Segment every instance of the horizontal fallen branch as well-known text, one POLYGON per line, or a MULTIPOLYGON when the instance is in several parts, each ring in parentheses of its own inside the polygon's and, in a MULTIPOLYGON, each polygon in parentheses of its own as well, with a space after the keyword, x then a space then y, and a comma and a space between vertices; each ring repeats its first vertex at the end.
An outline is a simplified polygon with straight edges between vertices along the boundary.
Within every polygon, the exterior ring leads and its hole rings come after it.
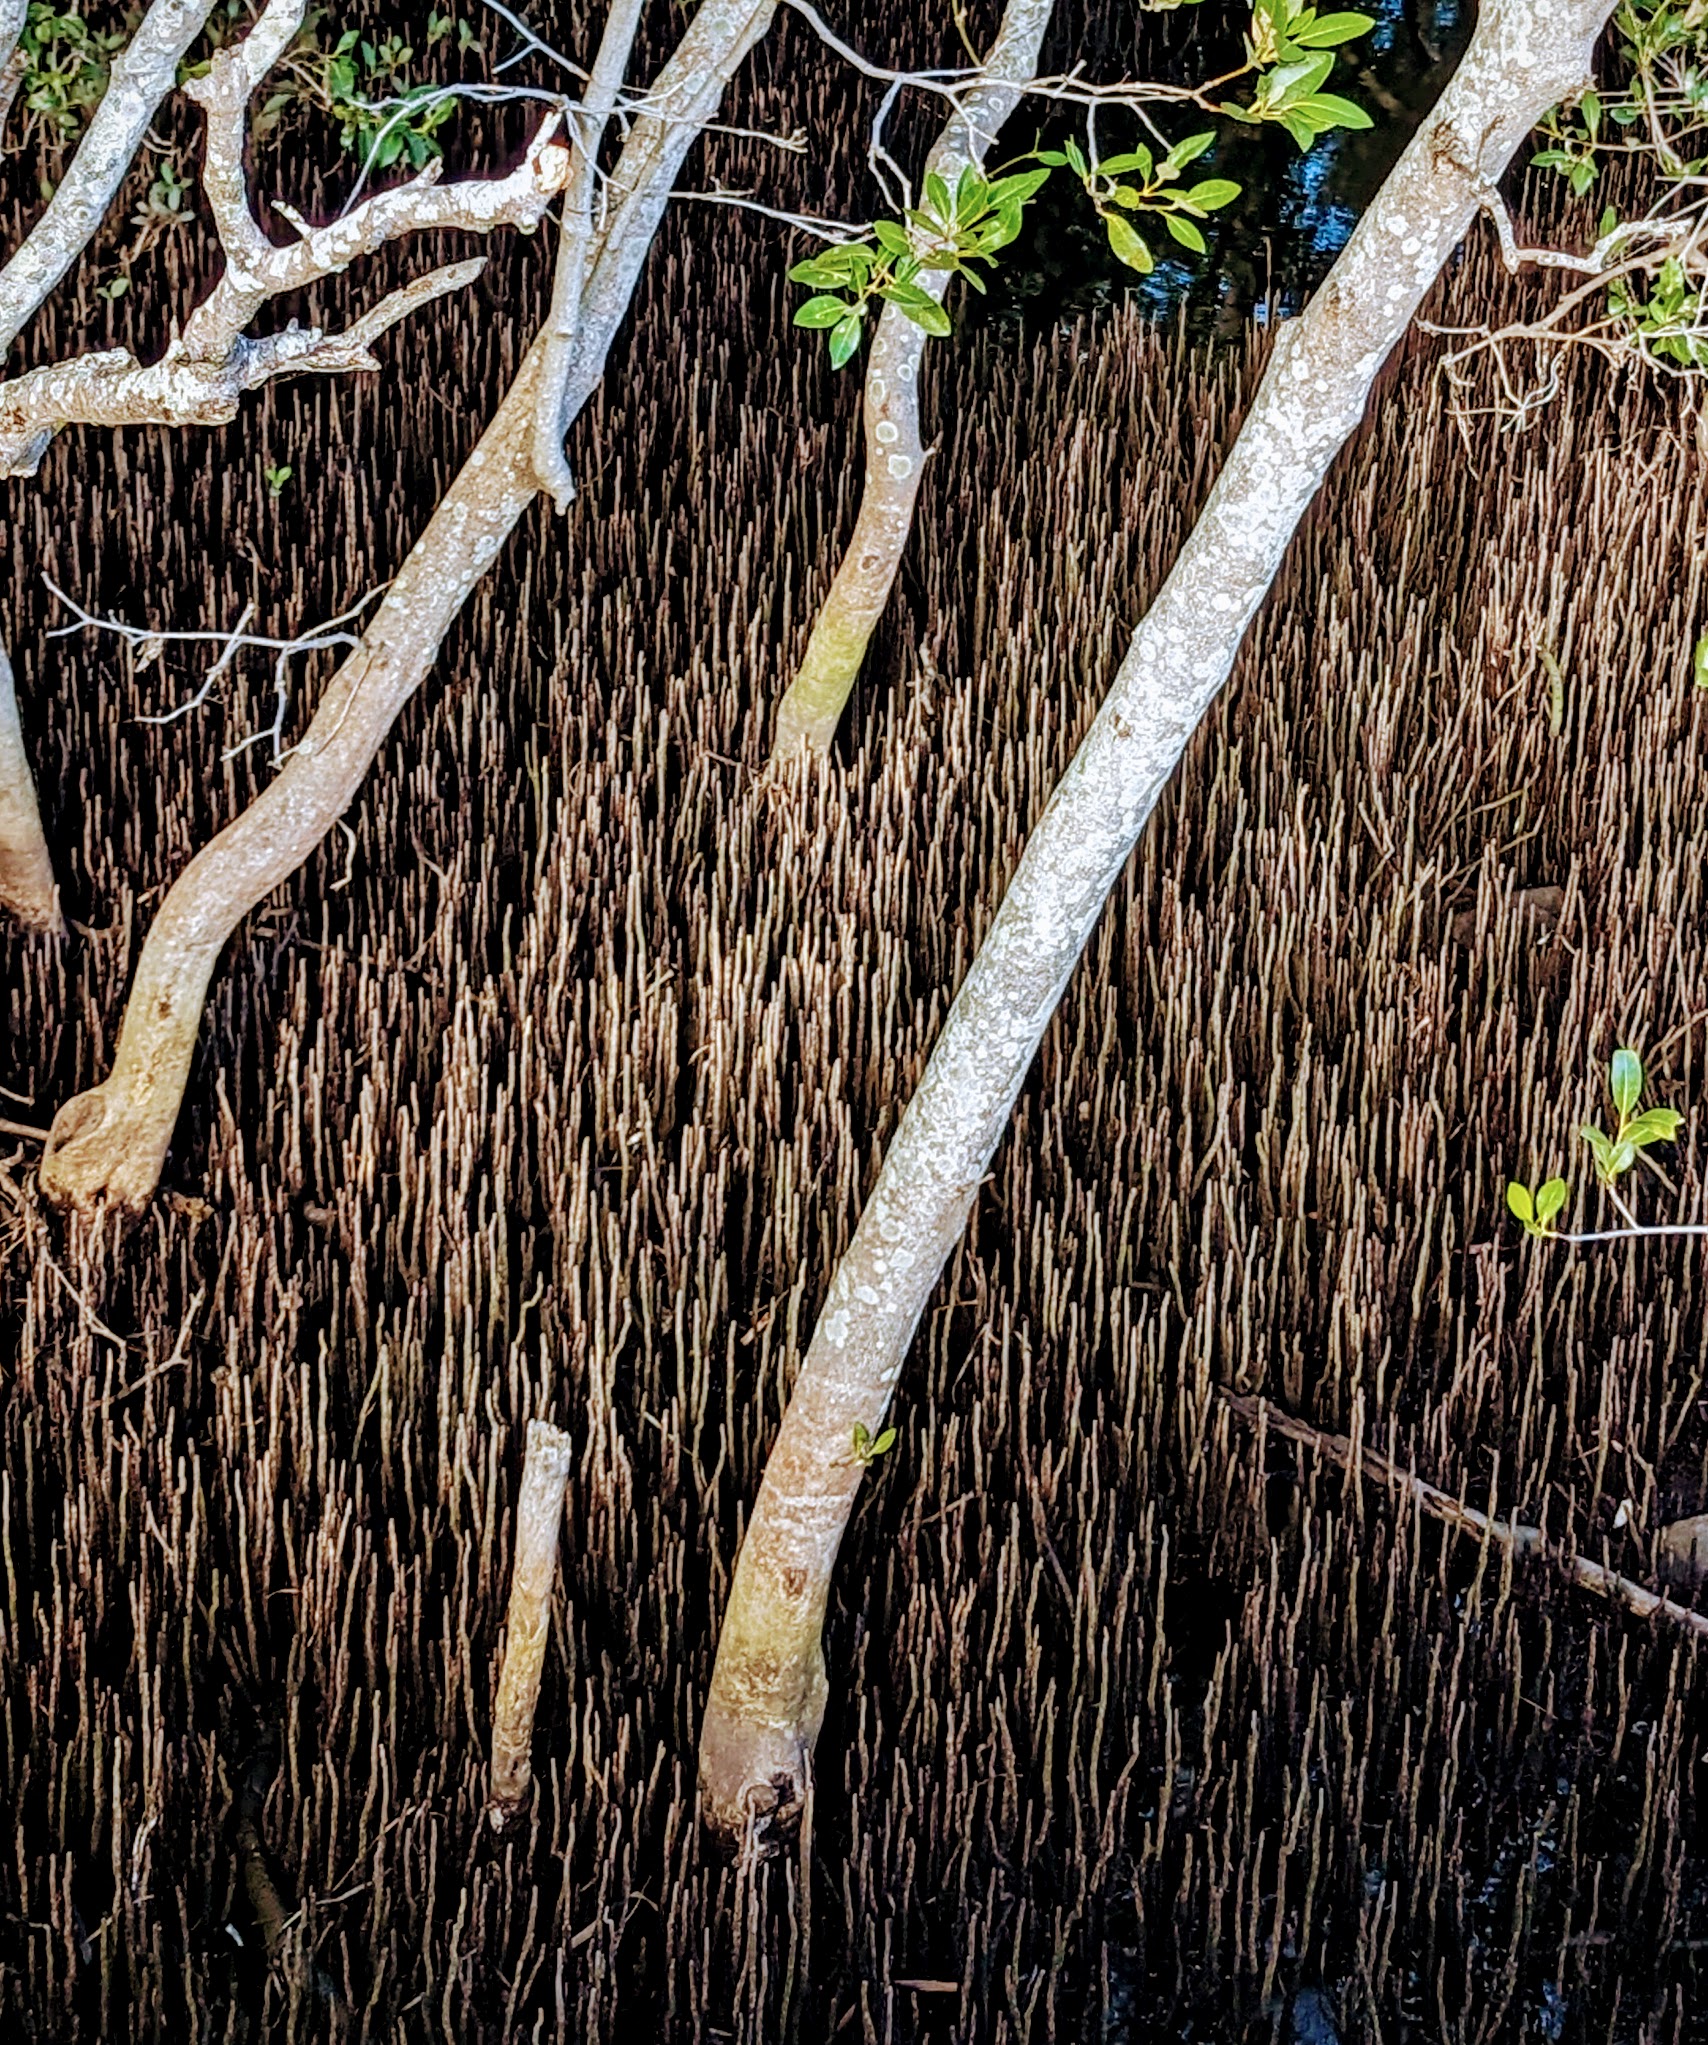
POLYGON ((1255 1429, 1266 1429, 1313 1450, 1346 1471, 1380 1482, 1433 1518, 1466 1535, 1494 1543, 1516 1556, 1545 1562, 1579 1588, 1627 1607, 1638 1617, 1664 1620, 1699 1638, 1708 1638, 1708 1618, 1627 1577, 1549 1542, 1540 1528, 1488 1515, 1422 1479, 1381 1454, 1298 1419, 1259 1396, 1237 1394, 1215 1386, 1216 1397, 1237 1418, 1255 1429))

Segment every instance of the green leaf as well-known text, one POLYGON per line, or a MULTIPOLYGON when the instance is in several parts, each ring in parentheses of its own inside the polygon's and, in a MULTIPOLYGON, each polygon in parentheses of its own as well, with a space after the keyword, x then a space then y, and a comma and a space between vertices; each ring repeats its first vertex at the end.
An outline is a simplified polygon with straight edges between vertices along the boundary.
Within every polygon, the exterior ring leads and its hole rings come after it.
POLYGON ((1154 258, 1146 243, 1125 218, 1113 213, 1104 216, 1106 230, 1112 251, 1121 262, 1142 274, 1149 274, 1154 268, 1154 258))
POLYGON ((1020 205, 1015 202, 1004 202, 999 208, 994 219, 986 223, 980 232, 980 248, 987 252, 993 252, 1012 243, 1021 232, 1022 218, 1020 205))
POLYGON ((1089 167, 1083 153, 1074 141, 1070 140, 1065 144, 1065 159, 1068 166, 1082 179, 1089 175, 1089 167))
POLYGON ((832 288, 846 285, 851 278, 853 266, 848 262, 846 250, 838 250, 800 261, 792 266, 787 273, 790 280, 802 284, 832 288))
POLYGON ((1705 631, 1696 642, 1692 659, 1692 670, 1694 686, 1700 690, 1708 690, 1708 631, 1705 631))
POLYGON ((1368 34, 1375 26, 1374 18, 1360 13, 1347 12, 1320 16, 1308 27, 1295 26, 1291 31, 1293 39, 1303 46, 1318 49, 1328 49, 1368 34))
POLYGON ((906 231, 899 223, 888 220, 874 222, 872 229, 873 236, 883 251, 893 256, 905 257, 912 254, 912 244, 906 231))
POLYGON ((1024 204, 1047 182, 1049 174, 1047 168, 1014 174, 995 181, 989 188, 988 198, 991 205, 999 209, 1010 203, 1024 204))
POLYGON ((1198 212, 1212 212, 1224 207, 1240 194, 1241 186, 1236 182, 1225 179, 1211 179, 1192 186, 1182 196, 1185 202, 1198 212))
POLYGON ((852 1431, 852 1445, 855 1456, 862 1461, 869 1460, 871 1452, 871 1437, 865 1423, 855 1422, 852 1431))
POLYGON ((1140 188, 1127 184, 1116 184, 1110 195, 1112 202, 1130 210, 1140 210, 1145 208, 1147 203, 1144 193, 1140 188))
POLYGON ((1279 121, 1301 150, 1309 150, 1320 130, 1307 115, 1294 111, 1279 115, 1279 121))
POLYGON ((1617 1174, 1613 1162, 1613 1145, 1609 1138, 1596 1126, 1587 1123, 1580 1126, 1579 1133, 1591 1150, 1598 1178, 1604 1183, 1610 1183, 1617 1174))
POLYGON ((1535 1197, 1535 1210, 1537 1222, 1545 1229, 1562 1210, 1568 1198, 1568 1186, 1562 1178, 1556 1177, 1545 1182, 1538 1190, 1535 1197))
POLYGON ((1201 155, 1212 146, 1215 140, 1215 130, 1200 132, 1183 139, 1168 151, 1165 161, 1170 167, 1178 171, 1201 155))
POLYGON ((1592 139, 1598 135, 1602 114, 1602 103, 1598 94, 1592 90, 1585 90, 1578 103, 1578 110, 1592 139))
POLYGON ((1674 1109, 1657 1107, 1647 1110, 1633 1118, 1624 1129, 1624 1139, 1636 1148, 1641 1148, 1655 1142, 1672 1142, 1683 1120, 1682 1112, 1674 1109))
POLYGON ((1294 110, 1308 116, 1320 132, 1335 127, 1368 131, 1373 125, 1372 118, 1361 106, 1337 94, 1318 93, 1294 102, 1294 110))
POLYGON ((1282 65, 1267 73, 1261 82, 1257 103, 1275 109, 1297 105, 1300 100, 1316 93, 1335 67, 1333 55, 1325 53, 1282 65))
POLYGON ((1593 160, 1583 159, 1574 163, 1569 173, 1568 181, 1573 194, 1580 197, 1587 193, 1594 181, 1597 173, 1597 167, 1593 160))
POLYGON ((1163 215, 1165 227, 1177 242, 1199 254, 1206 252, 1205 238, 1197 226, 1185 215, 1170 211, 1163 215))
POLYGON ((858 350, 861 337, 861 319, 858 312, 851 312, 829 331, 829 352, 832 369, 841 369, 858 350))
POLYGON ((939 223, 948 224, 954 217, 954 204, 947 184, 940 174, 932 172, 925 179, 925 192, 929 208, 939 223))
POLYGON ((884 1429, 872 1444, 872 1455, 879 1456, 885 1454, 892 1448, 897 1438, 897 1429, 893 1425, 884 1429))
POLYGON ((844 299, 827 295, 819 295, 809 300, 796 310, 793 322, 794 326, 812 329, 833 328, 850 313, 850 308, 844 299))
POLYGON ((1610 1093, 1622 1119, 1629 1117, 1635 1110, 1643 1091, 1643 1071, 1639 1055, 1628 1048, 1620 1047, 1614 1052, 1609 1071, 1610 1093))
POLYGON ((1116 178, 1126 174, 1135 172, 1148 181, 1153 174, 1153 158, 1149 148, 1140 148, 1101 159, 1097 167, 1099 174, 1109 178, 1116 178))
POLYGON ((900 282, 879 287, 878 296, 897 307, 910 320, 928 334, 941 338, 947 337, 953 332, 951 317, 938 302, 918 286, 900 282))
POLYGON ((1535 1207, 1530 1189, 1517 1181, 1508 1183, 1506 1190, 1506 1202, 1509 1209, 1526 1227, 1531 1227, 1535 1218, 1535 1207))

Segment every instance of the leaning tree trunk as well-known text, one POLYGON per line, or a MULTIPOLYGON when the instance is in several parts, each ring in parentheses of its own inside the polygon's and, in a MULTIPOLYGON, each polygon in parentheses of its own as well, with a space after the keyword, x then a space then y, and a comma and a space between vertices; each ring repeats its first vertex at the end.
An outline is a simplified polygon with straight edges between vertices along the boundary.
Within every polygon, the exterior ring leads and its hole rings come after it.
MULTIPOLYGON (((161 102, 174 87, 177 66, 211 14, 213 0, 155 0, 126 48, 113 60, 106 90, 69 168, 34 228, 0 272, 0 358, 84 249, 126 177, 161 102)), ((61 925, 50 858, 16 711, 12 671, 0 646, 0 905, 28 925, 53 932, 61 925)), ((4 121, 23 71, 17 43, 27 19, 27 0, 0 0, 0 124, 4 121)))
POLYGON ((54 877, 18 716, 12 669, 4 650, 0 646, 0 906, 31 927, 51 932, 61 927, 54 877))
POLYGON ((1306 313, 1283 328, 1252 407, 1198 524, 1133 639, 1109 694, 1039 822, 953 1007, 832 1283, 755 1503, 725 1615, 699 1753, 703 1813, 718 1831, 739 1838, 763 1818, 790 1822, 799 1812, 827 1689, 820 1638, 832 1568, 862 1472, 850 1449, 856 1424, 877 1435, 916 1325, 964 1223, 1044 1031, 1101 908, 1186 745, 1228 674, 1242 638, 1334 456, 1359 422, 1375 376, 1519 143, 1545 111, 1583 83, 1612 0, 1485 0, 1465 60, 1377 196, 1306 313))
MULTIPOLYGON (((918 379, 928 336, 897 307, 886 304, 877 323, 864 383, 865 477, 861 506, 851 543, 812 630, 800 669, 779 703, 771 759, 827 752, 894 582, 909 535, 926 456, 921 437, 918 379)), ((991 143, 1034 75, 1054 0, 1010 0, 978 86, 965 95, 926 164, 953 192, 965 167, 982 168, 991 143)), ((948 272, 927 270, 914 281, 940 304, 951 280, 948 272)))
MULTIPOLYGON (((42 1189, 59 1205, 87 1210, 103 1202, 137 1211, 153 1196, 180 1107, 214 962, 239 920, 306 860, 352 800, 388 730, 429 669, 451 624, 541 486, 532 458, 545 335, 531 349, 499 411, 409 555, 359 646, 333 677, 310 725, 280 773, 258 799, 194 858, 167 895, 138 961, 113 1070, 105 1082, 65 1103, 53 1121, 41 1166, 42 1189)), ((705 0, 652 87, 606 188, 607 224, 594 252, 577 328, 563 418, 572 418, 592 393, 686 153, 716 109, 729 78, 769 25, 778 0, 705 0)))

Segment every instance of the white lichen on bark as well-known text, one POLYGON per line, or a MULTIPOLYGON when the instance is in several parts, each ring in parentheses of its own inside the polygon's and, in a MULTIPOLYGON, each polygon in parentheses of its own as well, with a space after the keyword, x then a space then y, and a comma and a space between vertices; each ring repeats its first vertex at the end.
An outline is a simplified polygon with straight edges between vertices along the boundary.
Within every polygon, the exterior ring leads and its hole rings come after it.
POLYGON ((969 970, 831 1286, 755 1503, 725 1615, 701 1747, 702 1810, 716 1829, 737 1837, 766 1814, 786 1821, 796 1813, 825 1697, 820 1636, 831 1574, 861 1473, 848 1448, 856 1423, 877 1435, 920 1315, 957 1240, 1045 1029, 1105 900, 1189 739, 1221 687, 1299 521, 1364 408, 1375 376, 1519 143, 1545 111, 1588 80, 1594 41, 1611 10, 1610 0, 1485 0, 1465 59, 1359 224, 1308 310, 1282 331, 1248 417, 1200 519, 1151 609, 1138 625, 1110 692, 1032 834, 989 933, 969 970))

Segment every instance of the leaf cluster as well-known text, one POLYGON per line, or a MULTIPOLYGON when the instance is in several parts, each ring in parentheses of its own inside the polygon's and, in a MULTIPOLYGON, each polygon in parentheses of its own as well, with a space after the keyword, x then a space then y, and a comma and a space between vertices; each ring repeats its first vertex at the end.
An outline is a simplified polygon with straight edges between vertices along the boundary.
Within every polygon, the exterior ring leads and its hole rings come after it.
POLYGON ((1597 230, 1602 269, 1609 272, 1605 294, 1606 328, 1631 355, 1680 371, 1708 369, 1708 335, 1703 288, 1708 269, 1700 235, 1703 179, 1708 175, 1708 0, 1621 0, 1612 21, 1619 48, 1616 82, 1603 90, 1587 89, 1549 114, 1540 127, 1543 144, 1530 158, 1533 166, 1562 178, 1577 197, 1587 195, 1609 163, 1636 157, 1650 163, 1659 195, 1646 210, 1624 221, 1612 207, 1603 212, 1597 230))
POLYGON ((1020 235, 1026 203, 1050 176, 1048 166, 987 179, 971 164, 963 169, 953 190, 939 173, 927 176, 922 206, 907 210, 902 220, 875 221, 868 238, 841 243, 791 267, 790 280, 815 287, 815 295, 796 311, 794 325, 828 331, 831 366, 841 368, 856 351, 872 303, 891 303, 930 336, 945 337, 953 326, 938 297, 917 281, 925 273, 962 277, 977 291, 986 288, 976 266, 992 264, 997 253, 1020 235))
POLYGON ((1609 1069, 1609 1090, 1618 1119, 1612 1136, 1587 1121, 1578 1132, 1591 1151, 1598 1180, 1608 1187, 1635 1164, 1639 1152, 1653 1143, 1673 1141, 1684 1117, 1678 1110, 1657 1107, 1638 1112, 1644 1085, 1644 1071, 1637 1052, 1623 1047, 1615 1052, 1609 1069))
MULTIPOLYGON (((339 121, 341 146, 358 154, 365 170, 382 171, 403 163, 417 171, 444 153, 439 133, 455 119, 458 101, 439 84, 410 82, 409 71, 417 52, 397 33, 375 39, 348 28, 327 42, 324 9, 311 15, 285 83, 262 105, 262 129, 296 97, 307 96, 339 121)), ((459 51, 468 49, 477 39, 468 24, 436 9, 430 10, 423 31, 428 50, 457 35, 459 51)))
MULTIPOLYGON (((1239 196, 1239 185, 1223 177, 1183 183, 1182 172, 1214 143, 1215 131, 1206 129, 1159 152, 1145 145, 1095 161, 1073 140, 1058 149, 1035 149, 1006 175, 987 182, 975 168, 964 170, 952 194, 942 177, 927 177, 924 203, 898 220, 877 220, 867 233, 795 265, 788 275, 816 293, 795 314, 795 325, 827 332, 831 365, 840 368, 856 354, 873 302, 893 303, 928 334, 943 338, 953 330, 939 291, 925 291, 917 281, 924 271, 945 272, 984 290, 977 264, 988 265, 1020 232, 1025 204, 1053 170, 1066 170, 1080 182, 1100 219, 1115 258, 1141 275, 1154 270, 1157 255, 1133 216, 1151 214, 1173 241, 1196 256, 1208 251, 1201 221, 1239 196)), ((1334 68, 1336 49, 1373 29, 1373 17, 1355 12, 1322 13, 1300 0, 1253 0, 1243 66, 1195 96, 1210 107, 1209 92, 1253 71, 1259 75, 1249 104, 1216 103, 1214 109, 1251 126, 1271 121, 1285 128, 1302 149, 1333 128, 1369 128, 1372 120, 1356 103, 1322 89, 1334 68)))
POLYGON ((1207 179, 1185 187, 1179 181, 1183 170, 1215 143, 1213 129, 1186 137, 1158 159, 1146 145, 1090 163, 1071 140, 1062 152, 1040 152, 1038 160, 1048 166, 1066 165, 1080 181, 1105 228, 1112 252, 1122 263, 1144 275, 1156 266, 1153 252, 1128 215, 1151 211, 1176 243, 1200 255, 1206 251, 1206 240, 1197 222, 1230 203, 1242 188, 1230 179, 1207 179))
POLYGON ((1668 255, 1651 278, 1630 270, 1608 282, 1607 303, 1609 314, 1624 327, 1634 346, 1642 353, 1659 357, 1687 369, 1708 368, 1708 333, 1703 324, 1703 292, 1691 280, 1680 257, 1668 255))
POLYGON ((1367 112, 1352 101, 1323 89, 1335 65, 1335 49, 1366 34, 1375 25, 1371 16, 1353 12, 1323 14, 1297 0, 1254 0, 1246 44, 1247 65, 1261 73, 1248 105, 1224 103, 1220 110, 1234 119, 1253 125, 1271 121, 1284 127, 1301 149, 1308 149, 1319 136, 1336 128, 1367 129, 1373 125, 1367 112))
POLYGON ((17 101, 24 115, 26 133, 60 148, 77 139, 88 115, 104 94, 113 58, 125 46, 143 16, 141 7, 129 7, 116 27, 96 27, 79 10, 54 5, 51 0, 31 0, 18 48, 23 64, 17 101))

